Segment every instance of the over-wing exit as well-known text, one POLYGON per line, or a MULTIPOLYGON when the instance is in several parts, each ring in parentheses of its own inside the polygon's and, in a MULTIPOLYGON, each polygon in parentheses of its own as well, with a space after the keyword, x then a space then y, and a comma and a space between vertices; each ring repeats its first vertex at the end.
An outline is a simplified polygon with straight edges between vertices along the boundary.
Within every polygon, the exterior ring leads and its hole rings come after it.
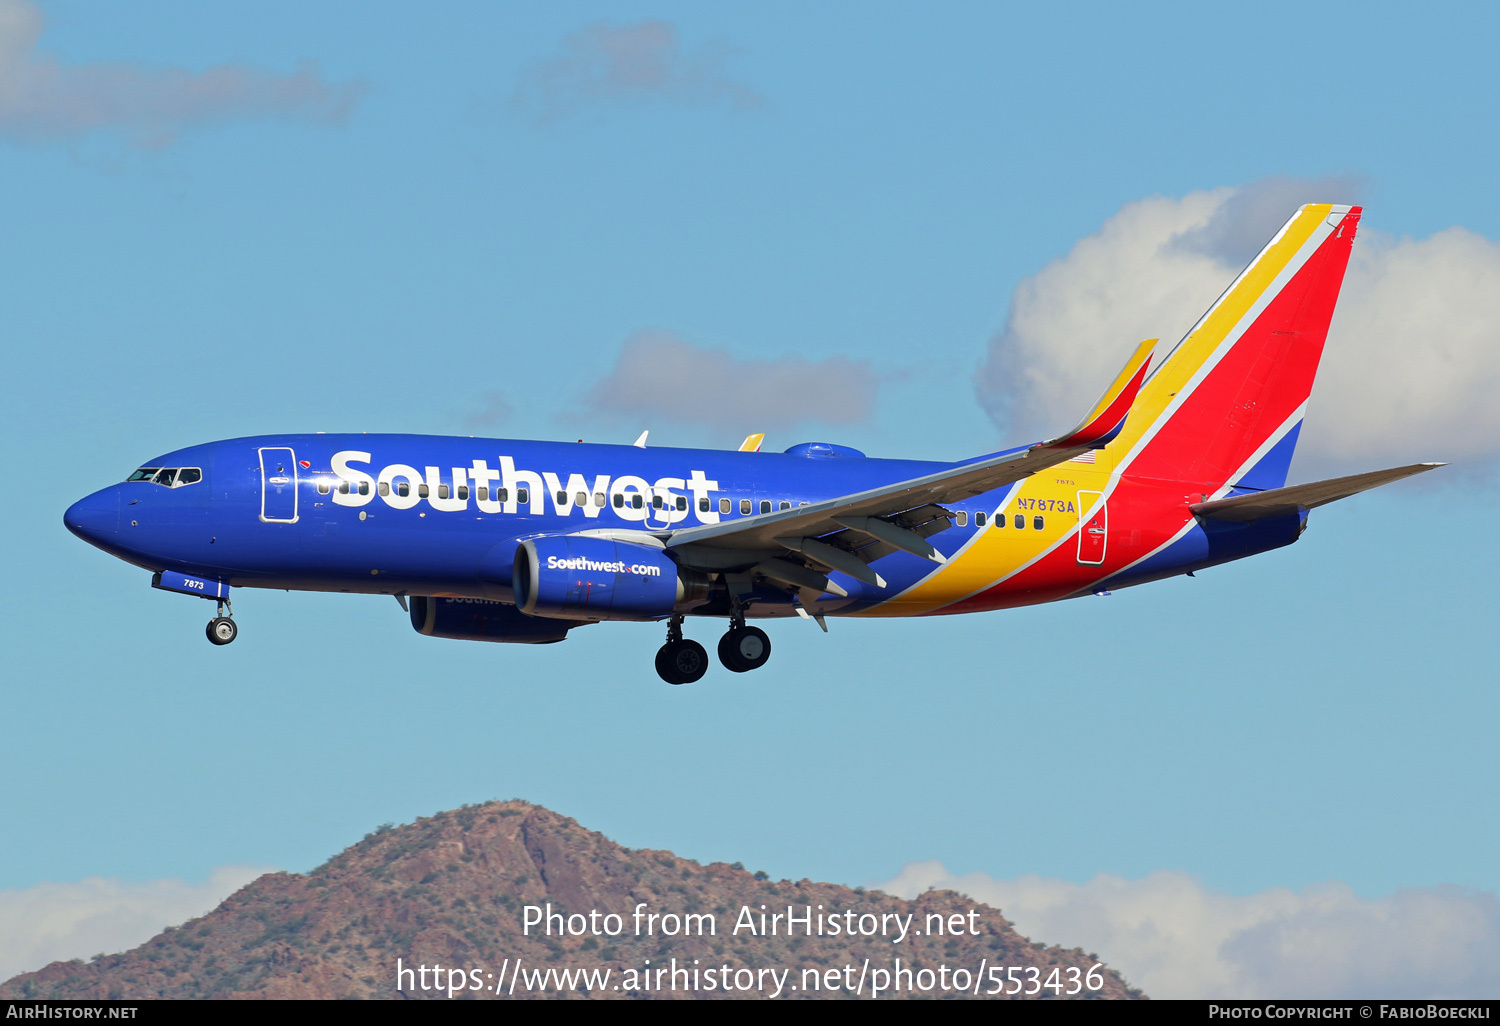
POLYGON ((153 573, 152 586, 215 601, 208 639, 220 646, 234 641, 233 588, 393 594, 417 631, 433 637, 523 643, 562 642, 572 629, 606 620, 666 622, 655 669, 670 684, 697 682, 710 666, 705 647, 683 635, 687 617, 728 620, 717 654, 731 672, 755 670, 770 658, 770 639, 752 620, 798 616, 823 626, 835 616, 918 616, 991 610, 1083 596, 1180 575, 1292 543, 1316 506, 1441 465, 1426 463, 1288 487, 1286 477, 1361 214, 1359 207, 1313 204, 1303 206, 1148 377, 1155 340, 1140 343, 1105 393, 1074 429, 1056 438, 955 463, 876 459, 837 444, 803 443, 781 453, 760 453, 761 435, 751 435, 737 452, 616 445, 405 435, 271 435, 195 445, 154 459, 68 509, 66 527, 93 545, 153 573))

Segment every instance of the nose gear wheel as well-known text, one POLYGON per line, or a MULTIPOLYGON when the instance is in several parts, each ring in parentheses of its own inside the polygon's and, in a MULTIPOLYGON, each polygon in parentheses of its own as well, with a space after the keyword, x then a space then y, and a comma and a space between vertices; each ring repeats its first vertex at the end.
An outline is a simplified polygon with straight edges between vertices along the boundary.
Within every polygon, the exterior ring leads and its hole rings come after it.
POLYGON ((237 636, 237 626, 234 620, 225 616, 215 618, 208 623, 206 633, 209 641, 217 646, 227 645, 234 641, 237 636))
POLYGON ((237 626, 232 617, 232 608, 227 598, 220 598, 217 602, 217 616, 209 622, 206 628, 206 634, 209 641, 216 646, 228 645, 237 638, 237 626))

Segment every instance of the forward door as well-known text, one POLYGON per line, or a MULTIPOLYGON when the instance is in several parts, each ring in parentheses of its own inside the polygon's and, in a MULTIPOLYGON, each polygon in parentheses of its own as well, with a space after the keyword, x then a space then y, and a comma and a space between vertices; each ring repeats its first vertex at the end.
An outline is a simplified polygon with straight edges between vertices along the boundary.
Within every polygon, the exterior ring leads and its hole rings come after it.
POLYGON ((260 520, 269 523, 294 523, 298 520, 297 465, 294 449, 278 447, 259 448, 262 490, 260 520))

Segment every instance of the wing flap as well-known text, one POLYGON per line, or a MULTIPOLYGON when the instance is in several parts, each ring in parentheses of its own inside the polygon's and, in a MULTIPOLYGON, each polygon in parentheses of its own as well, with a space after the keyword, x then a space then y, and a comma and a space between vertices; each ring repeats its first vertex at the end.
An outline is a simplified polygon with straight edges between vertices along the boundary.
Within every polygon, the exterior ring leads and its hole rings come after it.
POLYGON ((1376 487, 1435 469, 1446 464, 1440 463, 1421 463, 1401 467, 1195 503, 1189 507, 1195 515, 1212 519, 1244 522, 1311 509, 1376 487))

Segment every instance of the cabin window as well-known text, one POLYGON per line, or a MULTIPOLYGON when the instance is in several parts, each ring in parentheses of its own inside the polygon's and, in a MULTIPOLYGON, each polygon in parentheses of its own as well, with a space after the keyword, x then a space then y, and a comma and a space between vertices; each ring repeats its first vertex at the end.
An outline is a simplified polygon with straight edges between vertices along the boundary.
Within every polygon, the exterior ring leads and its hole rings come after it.
POLYGON ((370 493, 370 483, 368 480, 359 482, 358 491, 361 496, 368 496, 370 493))
POLYGON ((786 510, 790 510, 791 506, 790 501, 786 500, 782 500, 779 504, 779 509, 784 511, 786 510))
POLYGON ((1002 513, 996 516, 994 524, 995 528, 1005 528, 1007 524, 1007 517, 1002 513))
MULTIPOLYGON (((580 506, 584 506, 588 504, 589 494, 585 492, 577 492, 575 498, 576 504, 580 506)), ((596 505, 603 505, 603 498, 601 492, 596 497, 596 505)))
POLYGON ((316 483, 316 487, 318 494, 327 495, 331 490, 330 483, 325 479, 319 479, 316 483))
POLYGON ((378 494, 383 497, 390 495, 390 484, 386 481, 379 481, 377 487, 378 494))
POLYGON ((620 493, 616 493, 613 498, 613 504, 615 508, 623 508, 625 504, 625 496, 620 493))
POLYGON ((525 505, 529 505, 529 489, 523 488, 518 488, 517 493, 517 503, 525 505))
POLYGON ((760 500, 760 514, 769 514, 772 510, 772 503, 768 500, 760 500))
POLYGON ((566 506, 568 504, 567 493, 562 490, 558 490, 555 494, 555 500, 558 507, 566 506))
POLYGON ((731 500, 727 498, 721 498, 719 501, 720 514, 729 514, 731 511, 731 500))
POLYGON ((597 507, 602 508, 606 506, 606 496, 604 492, 594 492, 594 505, 597 507))
POLYGON ((418 488, 418 494, 419 498, 428 498, 430 494, 430 490, 428 485, 424 483, 419 483, 418 488))
POLYGON ((348 481, 341 481, 338 490, 340 494, 348 495, 350 490, 348 481))
POLYGON ((497 502, 504 503, 509 501, 509 496, 508 489, 503 487, 497 489, 495 493, 495 499, 497 502))
POLYGON ((957 526, 964 527, 968 526, 968 515, 967 511, 959 511, 956 515, 956 522, 957 526))
POLYGON ((750 514, 752 511, 752 504, 750 499, 740 499, 740 514, 750 514))
POLYGON ((457 487, 457 498, 465 501, 469 499, 469 487, 466 485, 462 485, 457 487))
POLYGON ((700 497, 698 507, 700 512, 710 512, 711 508, 711 500, 706 497, 700 497))
POLYGON ((987 515, 984 511, 975 512, 975 523, 976 527, 982 527, 986 526, 987 519, 987 515))
POLYGON ((201 470, 198 468, 183 468, 179 473, 177 481, 177 486, 181 486, 196 483, 201 480, 201 470))
POLYGON ((652 505, 653 509, 662 509, 664 505, 664 501, 662 495, 653 495, 652 500, 652 505))
POLYGON ((1044 517, 1039 515, 1033 517, 1033 528, 1036 530, 1044 530, 1044 517))
POLYGON ((632 508, 639 509, 644 508, 644 499, 642 494, 638 493, 632 496, 632 508))
POLYGON ((159 468, 141 468, 129 476, 127 482, 149 482, 153 480, 159 468))
POLYGON ((685 496, 678 496, 675 503, 676 509, 680 512, 685 512, 688 508, 688 503, 685 496))
MULTIPOLYGON (((441 500, 445 500, 450 498, 450 487, 446 484, 439 484, 438 489, 438 498, 441 500)), ((364 485, 361 486, 363 492, 364 485)))
POLYGON ((1025 525, 1025 516, 1017 513, 1014 517, 1014 527, 1018 530, 1024 529, 1025 525))
POLYGON ((481 502, 489 501, 489 490, 487 486, 478 486, 477 491, 477 500, 481 502))
POLYGON ((410 483, 406 481, 401 481, 396 486, 396 492, 399 497, 408 497, 410 494, 410 483))

